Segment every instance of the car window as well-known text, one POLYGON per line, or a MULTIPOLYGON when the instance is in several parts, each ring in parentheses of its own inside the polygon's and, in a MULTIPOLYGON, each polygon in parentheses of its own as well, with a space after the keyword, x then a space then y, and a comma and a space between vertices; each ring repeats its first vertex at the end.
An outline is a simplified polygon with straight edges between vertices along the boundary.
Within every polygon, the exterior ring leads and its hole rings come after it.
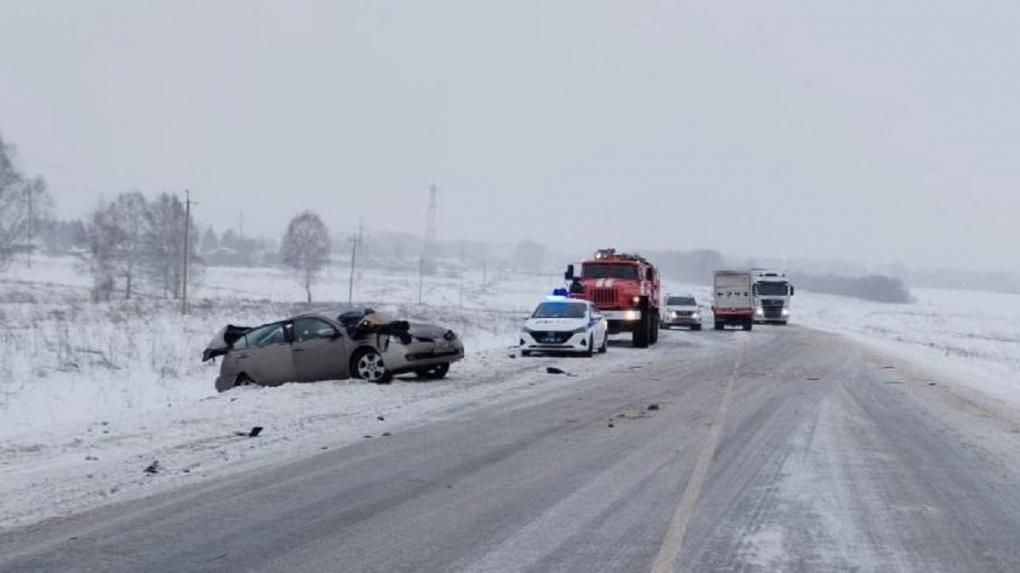
POLYGON ((322 319, 309 317, 298 319, 294 321, 294 338, 295 342, 299 342, 317 339, 328 338, 332 338, 337 334, 337 330, 330 324, 322 319))
POLYGON ((258 328, 253 331, 248 333, 246 337, 248 346, 256 348, 286 343, 286 338, 283 324, 277 324, 269 325, 258 328))

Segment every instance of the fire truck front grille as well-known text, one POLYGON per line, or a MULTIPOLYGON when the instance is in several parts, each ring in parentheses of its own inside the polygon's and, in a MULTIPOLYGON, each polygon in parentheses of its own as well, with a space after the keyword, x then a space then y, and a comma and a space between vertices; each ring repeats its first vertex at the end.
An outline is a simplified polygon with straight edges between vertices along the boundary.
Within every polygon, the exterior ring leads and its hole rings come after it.
POLYGON ((616 300, 616 294, 614 289, 608 288, 595 288, 592 292, 592 301, 599 306, 610 306, 614 304, 616 300))

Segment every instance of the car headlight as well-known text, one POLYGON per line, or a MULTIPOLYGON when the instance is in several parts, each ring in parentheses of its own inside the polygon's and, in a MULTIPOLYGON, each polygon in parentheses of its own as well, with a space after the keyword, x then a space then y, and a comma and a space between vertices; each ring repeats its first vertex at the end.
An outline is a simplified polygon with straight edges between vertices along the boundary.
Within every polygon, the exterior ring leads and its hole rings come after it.
POLYGON ((581 326, 571 331, 571 334, 577 334, 586 332, 587 328, 586 326, 581 326))
POLYGON ((763 309, 759 308, 757 309, 756 309, 755 313, 757 316, 761 316, 765 313, 763 313, 763 309))
POLYGON ((789 314, 789 310, 784 308, 782 311, 782 315, 784 316, 788 316, 789 314))
POLYGON ((694 319, 698 319, 700 318, 700 314, 696 312, 694 313, 692 313, 691 317, 694 319))

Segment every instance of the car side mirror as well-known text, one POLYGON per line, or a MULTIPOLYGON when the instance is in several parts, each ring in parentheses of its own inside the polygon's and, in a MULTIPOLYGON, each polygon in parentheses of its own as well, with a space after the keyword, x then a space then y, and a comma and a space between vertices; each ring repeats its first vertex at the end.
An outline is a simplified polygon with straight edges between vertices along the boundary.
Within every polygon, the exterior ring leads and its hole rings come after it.
POLYGON ((575 268, 573 264, 569 264, 564 275, 564 279, 567 281, 572 281, 575 276, 575 268))
POLYGON ((792 285, 790 288, 790 296, 794 296, 795 292, 795 289, 792 285))
POLYGON ((650 281, 654 280, 654 270, 651 268, 647 268, 645 272, 645 276, 646 280, 650 281))

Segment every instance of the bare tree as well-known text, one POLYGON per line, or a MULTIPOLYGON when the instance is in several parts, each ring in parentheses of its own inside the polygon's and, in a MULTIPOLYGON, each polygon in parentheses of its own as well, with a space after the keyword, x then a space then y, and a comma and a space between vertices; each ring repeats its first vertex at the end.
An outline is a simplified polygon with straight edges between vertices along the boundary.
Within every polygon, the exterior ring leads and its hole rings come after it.
POLYGON ((89 266, 93 279, 92 299, 96 301, 106 301, 111 298, 115 284, 115 262, 117 246, 122 240, 118 235, 119 229, 115 223, 112 209, 107 205, 102 204, 93 212, 86 229, 90 257, 89 266))
POLYGON ((34 249, 34 235, 37 225, 50 217, 52 209, 52 201, 47 190, 45 182, 41 177, 27 178, 18 170, 14 160, 15 148, 0 136, 0 270, 5 269, 17 249, 29 253, 34 249))
POLYGON ((134 293, 138 268, 142 260, 147 221, 148 201, 139 191, 120 194, 109 207, 110 215, 107 222, 113 227, 113 236, 117 239, 112 248, 112 265, 116 272, 124 281, 124 299, 130 299, 134 293))
POLYGON ((17 241, 22 237, 27 215, 23 199, 24 179, 16 167, 13 159, 14 151, 13 146, 5 142, 0 135, 0 270, 4 269, 9 264, 17 241))
POLYGON ((185 220, 184 204, 176 194, 162 193, 150 206, 146 213, 145 248, 145 266, 152 281, 162 289, 164 295, 177 299, 181 295, 183 275, 181 265, 184 243, 183 239, 185 220))
POLYGON ((299 273, 299 278, 305 289, 307 302, 312 302, 311 287, 318 275, 328 262, 331 245, 328 229, 319 216, 309 211, 305 211, 292 219, 282 240, 281 249, 281 257, 285 265, 293 269, 299 273))

